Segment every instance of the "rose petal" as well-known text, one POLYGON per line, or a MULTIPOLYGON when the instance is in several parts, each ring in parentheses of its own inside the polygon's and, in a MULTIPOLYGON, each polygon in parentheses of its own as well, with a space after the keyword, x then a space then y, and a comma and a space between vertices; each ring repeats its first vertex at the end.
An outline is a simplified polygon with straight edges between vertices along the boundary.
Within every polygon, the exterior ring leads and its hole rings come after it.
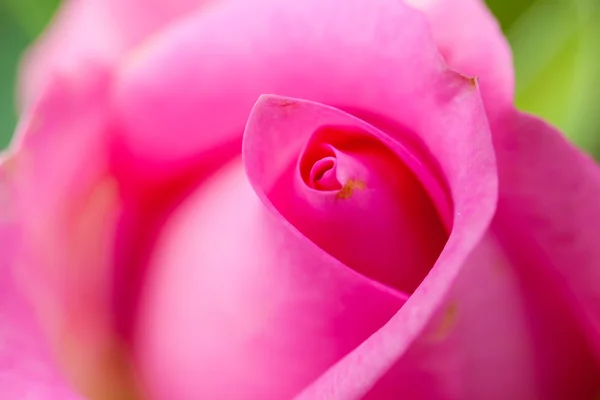
POLYGON ((265 0, 258 2, 232 1, 220 3, 175 25, 141 55, 131 59, 122 69, 116 91, 116 107, 124 127, 123 138, 137 162, 152 173, 171 169, 185 160, 208 152, 218 146, 241 138, 247 116, 256 100, 264 92, 317 101, 356 113, 376 126, 386 120, 427 137, 423 141, 433 148, 441 144, 429 135, 430 114, 448 99, 468 87, 475 88, 474 83, 447 71, 420 13, 396 0, 292 1, 265 0))
POLYGON ((32 103, 57 71, 76 75, 81 72, 81 62, 91 62, 113 64, 127 51, 138 44, 150 34, 175 19, 200 6, 205 0, 64 0, 50 26, 50 27, 28 53, 23 63, 20 79, 20 102, 22 109, 32 103))
POLYGON ((508 106, 512 105, 513 100, 515 83, 511 50, 495 18, 487 8, 483 0, 405 0, 405 2, 422 11, 430 24, 434 38, 443 56, 450 67, 466 75, 478 77, 481 85, 481 90, 486 109, 490 115, 495 114, 508 106))
POLYGON ((0 398, 7 399, 56 400, 74 400, 80 397, 70 390, 50 356, 49 346, 34 317, 34 312, 19 289, 13 271, 15 267, 15 251, 18 245, 19 230, 15 220, 13 199, 8 181, 12 173, 11 168, 4 155, 0 155, 0 398))
POLYGON ((138 360, 152 399, 275 399, 290 398, 341 357, 359 344, 389 319, 405 300, 401 295, 356 273, 334 259, 296 231, 272 210, 266 209, 249 185, 240 162, 236 161, 205 183, 174 213, 164 229, 153 256, 140 307, 136 340, 138 360))
POLYGON ((110 398, 121 399, 131 384, 119 341, 113 330, 111 294, 111 236, 119 209, 118 191, 108 172, 107 148, 111 135, 108 123, 107 94, 110 88, 110 76, 104 69, 88 67, 85 75, 57 76, 42 97, 24 118, 14 158, 14 187, 17 219, 22 236, 22 247, 18 253, 19 275, 57 355, 72 381, 87 395, 93 398, 110 398))
MULTIPOLYGON (((334 3, 308 0, 303 2, 267 2, 250 7, 240 2, 227 3, 174 28, 155 49, 149 49, 145 58, 138 58, 123 71, 118 99, 122 121, 127 128, 125 140, 140 162, 157 170, 169 169, 170 163, 206 152, 215 146, 237 138, 252 104, 260 93, 270 92, 322 101, 348 109, 380 127, 394 137, 402 130, 417 132, 438 163, 451 191, 455 208, 453 234, 430 278, 414 294, 416 307, 409 307, 396 318, 404 329, 395 336, 389 352, 374 358, 373 363, 381 362, 380 368, 356 371, 354 383, 364 382, 369 372, 379 376, 393 364, 398 352, 402 353, 431 319, 436 310, 444 304, 446 294, 465 259, 485 232, 495 210, 496 186, 494 159, 485 114, 481 105, 476 84, 446 71, 440 63, 434 44, 428 38, 427 28, 418 16, 399 3, 383 0, 373 2, 351 1, 338 9, 334 3), (291 48, 297 59, 287 57, 291 48), (225 23, 232 29, 222 32, 225 23), (244 18, 251 12, 254 18, 244 18)), ((188 376, 182 371, 166 371, 163 364, 149 375, 156 381, 188 376)), ((188 349, 176 351, 184 361, 196 352, 188 349)), ((167 357, 171 348, 164 345, 161 355, 167 357)), ((171 305, 160 316, 174 314, 171 305)), ((155 347, 176 341, 155 341, 155 347)), ((180 272, 180 280, 188 275, 180 272)), ((163 391, 169 387, 165 381, 163 391)))
POLYGON ((296 399, 387 399, 401 394, 407 398, 461 399, 472 400, 487 398, 546 399, 591 398, 598 393, 598 366, 576 325, 565 311, 563 305, 552 298, 553 291, 523 286, 519 273, 494 237, 488 236, 468 257, 443 304, 429 324, 415 339, 407 350, 399 339, 407 335, 407 326, 416 316, 418 304, 411 298, 400 312, 383 328, 323 376, 296 399))
POLYGON ((372 126, 344 112, 317 103, 275 96, 263 96, 258 101, 249 118, 244 137, 243 154, 249 177, 256 190, 265 194, 282 216, 315 243, 348 266, 372 278, 411 294, 433 265, 448 238, 439 214, 445 214, 448 229, 451 225, 450 206, 442 185, 434 177, 403 145, 372 126), (335 190, 316 191, 303 182, 301 170, 306 162, 310 163, 325 143, 337 160, 336 175, 345 184, 335 190), (437 211, 421 182, 427 182, 426 186, 439 203, 437 211))
POLYGON ((557 296, 566 300, 583 323, 596 350, 596 354, 600 356, 600 256, 598 225, 600 225, 600 167, 591 158, 575 148, 554 128, 537 118, 516 112, 506 114, 496 129, 495 142, 502 188, 496 224, 504 243, 532 283, 536 276, 543 276, 554 282, 558 289, 557 296))
MULTIPOLYGON (((335 399, 384 398, 400 393, 408 397, 454 399, 507 398, 591 398, 600 392, 600 367, 592 346, 597 344, 597 292, 593 285, 597 268, 594 221, 597 215, 598 169, 594 162, 573 148, 554 130, 535 118, 509 113, 501 127, 496 127, 496 148, 501 169, 499 210, 493 223, 493 233, 476 248, 463 263, 455 280, 447 283, 450 287, 435 319, 422 332, 409 331, 414 320, 421 318, 425 302, 437 293, 436 285, 444 285, 443 279, 434 272, 450 270, 449 265, 442 264, 445 253, 421 286, 389 323, 304 392, 298 399, 335 399), (580 322, 587 328, 587 338, 580 322)), ((467 226, 456 222, 447 249, 467 226)), ((455 213, 461 213, 461 202, 455 202, 455 213)))

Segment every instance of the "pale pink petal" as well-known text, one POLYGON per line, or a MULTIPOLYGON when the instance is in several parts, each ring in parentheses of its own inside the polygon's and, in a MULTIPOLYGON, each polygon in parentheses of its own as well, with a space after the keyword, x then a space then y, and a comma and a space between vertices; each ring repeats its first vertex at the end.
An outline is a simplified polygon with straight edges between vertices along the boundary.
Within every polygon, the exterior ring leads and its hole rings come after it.
POLYGON ((244 135, 243 155, 250 180, 267 198, 286 220, 320 247, 349 267, 378 281, 411 294, 432 267, 447 239, 447 234, 440 213, 445 214, 448 230, 451 225, 451 208, 442 182, 438 182, 429 170, 436 168, 419 163, 405 146, 372 126, 350 115, 333 108, 311 102, 273 96, 263 96, 257 103, 250 116, 244 135), (331 187, 315 188, 313 168, 324 168, 320 160, 325 160, 335 171, 336 178, 331 187), (433 195, 437 197, 439 212, 432 200, 433 195), (430 194, 420 182, 427 182, 430 194))
POLYGON ((289 399, 386 322, 404 302, 405 297, 358 274, 330 256, 292 228, 287 222, 263 205, 248 183, 240 161, 235 161, 204 184, 173 214, 163 230, 150 263, 151 269, 145 282, 139 315, 136 342, 138 361, 153 400, 234 399, 289 399))
POLYGON ((14 213, 14 199, 10 191, 11 167, 4 155, 0 155, 0 399, 56 400, 74 400, 80 398, 68 386, 51 356, 49 344, 39 328, 34 317, 34 311, 24 297, 18 285, 14 270, 19 265, 15 263, 15 252, 19 243, 20 236, 14 213))
POLYGON ((21 235, 21 245, 17 254, 18 274, 40 320, 43 329, 70 379, 86 394, 111 399, 129 383, 118 341, 113 332, 111 293, 112 270, 111 265, 113 229, 120 207, 118 190, 108 168, 108 147, 110 140, 107 94, 110 88, 111 77, 104 69, 88 67, 85 74, 70 76, 56 76, 41 98, 23 119, 15 148, 13 177, 17 220, 21 235))
MULTIPOLYGON (((476 93, 474 84, 447 71, 420 13, 396 0, 302 1, 265 0, 258 2, 234 1, 220 3, 173 26, 142 54, 130 59, 121 71, 116 90, 116 106, 124 129, 123 139, 137 163, 144 166, 148 174, 163 173, 190 158, 195 159, 219 146, 239 142, 248 114, 259 95, 269 93, 318 101, 358 114, 376 125, 382 125, 387 119, 397 130, 404 129, 428 136, 430 112, 468 86, 476 93)), ((441 145, 426 138, 425 145, 435 147, 441 145)))
POLYGON ((515 83, 511 49, 492 13, 487 8, 483 0, 403 0, 407 3, 423 12, 430 24, 433 36, 441 52, 449 66, 463 74, 479 78, 482 94, 487 112, 493 114, 506 107, 512 105, 515 83))
POLYGON ((497 224, 502 240, 531 282, 542 276, 557 285, 556 296, 568 302, 588 333, 597 353, 600 357, 600 253, 600 232, 600 168, 596 162, 573 146, 553 127, 533 116, 513 112, 507 114, 496 129, 495 143, 498 160, 501 186, 497 224))
POLYGON ((56 72, 81 73, 82 61, 111 64, 116 62, 128 51, 158 29, 202 4, 203 0, 64 0, 49 27, 42 37, 27 54, 22 65, 20 80, 19 98, 21 107, 25 107, 33 102, 56 72))

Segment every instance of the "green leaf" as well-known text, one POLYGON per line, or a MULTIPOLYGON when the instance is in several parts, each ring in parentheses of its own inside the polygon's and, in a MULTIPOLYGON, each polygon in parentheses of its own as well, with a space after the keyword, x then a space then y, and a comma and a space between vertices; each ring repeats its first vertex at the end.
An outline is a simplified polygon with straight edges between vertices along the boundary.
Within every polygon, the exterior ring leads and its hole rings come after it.
POLYGON ((486 0, 487 5, 499 21, 502 28, 506 33, 514 23, 536 0, 486 0))
POLYGON ((3 0, 3 4, 0 8, 4 8, 4 10, 16 24, 20 26, 21 30, 26 33, 30 40, 35 39, 46 25, 50 17, 59 4, 59 0, 3 0))
POLYGON ((16 114, 15 103, 16 80, 18 64, 24 50, 37 36, 47 23, 60 0, 3 0, 0 4, 0 85, 1 89, 0 94, 0 150, 6 147, 9 142, 15 128, 17 118, 16 114))
POLYGON ((595 0, 538 0, 508 29, 507 35, 513 49, 517 81, 516 105, 521 109, 541 116, 557 126, 576 144, 596 156, 600 156, 600 120, 597 108, 600 101, 600 13, 599 3, 595 0))
POLYGON ((27 36, 15 22, 4 13, 0 12, 0 86, 2 89, 0 92, 0 149, 4 148, 9 142, 15 126, 16 120, 16 113, 14 105, 17 61, 23 49, 28 42, 27 36))

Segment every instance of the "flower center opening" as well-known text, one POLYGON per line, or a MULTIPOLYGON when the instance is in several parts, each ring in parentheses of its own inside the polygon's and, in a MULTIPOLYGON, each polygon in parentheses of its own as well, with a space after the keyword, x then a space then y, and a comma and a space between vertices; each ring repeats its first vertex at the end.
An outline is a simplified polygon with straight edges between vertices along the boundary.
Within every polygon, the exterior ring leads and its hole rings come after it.
POLYGON ((314 163, 310 171, 309 178, 309 185, 313 188, 319 190, 339 190, 342 186, 336 175, 337 165, 336 157, 330 156, 318 160, 314 163))
POLYGON ((296 167, 289 172, 293 174, 282 177, 269 195, 272 202, 288 221, 313 242, 350 268, 368 277, 407 294, 411 294, 421 282, 435 262, 447 240, 447 234, 434 204, 418 177, 395 150, 378 137, 360 129, 344 126, 325 126, 313 132, 298 158, 296 167))

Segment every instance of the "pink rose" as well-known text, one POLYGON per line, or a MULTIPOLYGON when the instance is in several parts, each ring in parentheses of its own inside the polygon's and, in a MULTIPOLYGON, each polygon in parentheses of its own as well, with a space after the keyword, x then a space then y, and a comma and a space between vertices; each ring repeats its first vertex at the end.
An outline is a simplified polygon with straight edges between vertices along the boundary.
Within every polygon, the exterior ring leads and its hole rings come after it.
POLYGON ((600 394, 600 168, 543 121, 513 109, 513 74, 509 49, 492 17, 480 0, 212 0, 66 0, 52 27, 24 60, 20 98, 24 118, 0 171, 0 238, 2 245, 0 292, 0 399, 93 399, 197 400, 202 399, 473 399, 591 399, 600 394))

